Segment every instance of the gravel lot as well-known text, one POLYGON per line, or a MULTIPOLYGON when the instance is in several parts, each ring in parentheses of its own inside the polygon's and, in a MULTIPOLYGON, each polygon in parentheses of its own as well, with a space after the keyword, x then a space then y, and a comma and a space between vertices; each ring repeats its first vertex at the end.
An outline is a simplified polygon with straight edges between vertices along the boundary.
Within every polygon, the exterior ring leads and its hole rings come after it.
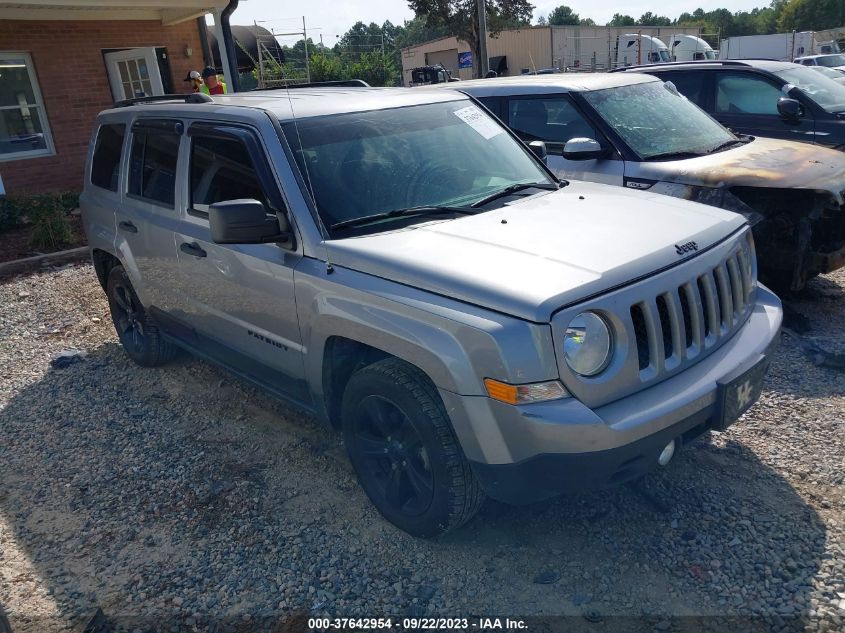
MULTIPOLYGON (((650 476, 642 485, 562 498, 521 509, 490 503, 466 528, 435 541, 415 540, 382 521, 358 488, 339 439, 308 418, 206 363, 186 357, 163 369, 142 369, 130 363, 117 344, 104 297, 90 266, 83 265, 11 280, 0 285, 0 598, 16 633, 66 630, 81 623, 96 607, 125 625, 175 623, 179 630, 208 630, 208 622, 225 618, 230 626, 251 628, 264 617, 307 611, 337 615, 567 615, 590 631, 610 630, 616 615, 648 616, 648 630, 687 630, 691 622, 669 616, 769 616, 752 622, 774 628, 797 623, 811 631, 845 631, 845 372, 813 365, 797 338, 785 335, 761 401, 726 434, 701 439, 679 455, 668 470, 650 476), (51 356, 70 347, 87 351, 86 359, 62 369, 50 369, 51 356)), ((806 338, 829 350, 845 351, 845 273, 815 280, 792 308, 809 321, 806 338)))

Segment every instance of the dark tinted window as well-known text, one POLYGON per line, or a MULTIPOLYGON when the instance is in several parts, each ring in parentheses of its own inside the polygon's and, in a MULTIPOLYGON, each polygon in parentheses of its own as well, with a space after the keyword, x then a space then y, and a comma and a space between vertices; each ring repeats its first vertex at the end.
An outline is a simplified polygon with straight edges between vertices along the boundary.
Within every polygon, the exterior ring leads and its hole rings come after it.
POLYGON ((784 96, 780 89, 765 78, 747 73, 718 73, 716 77, 716 89, 715 112, 719 113, 742 114, 777 115, 777 103, 779 98, 784 96))
POLYGON ((578 137, 597 138, 596 130, 566 97, 542 97, 544 98, 512 99, 508 105, 508 119, 510 127, 525 140, 539 140, 550 142, 564 143, 570 139, 578 137))
POLYGON ((174 206, 177 157, 180 137, 173 134, 142 132, 134 133, 130 160, 129 193, 133 195, 170 206, 174 206))
POLYGON ((213 203, 238 199, 256 199, 268 206, 266 197, 257 177, 255 167, 245 146, 239 140, 212 138, 194 136, 192 140, 191 163, 191 202, 193 207, 203 210, 213 203))
POLYGON ((102 125, 97 136, 91 167, 91 184, 116 192, 118 188, 118 183, 121 153, 126 126, 122 124, 102 125))
POLYGON ((679 92, 692 102, 701 107, 705 107, 705 94, 704 85, 707 75, 706 73, 698 72, 673 72, 664 74, 660 77, 665 81, 670 81, 675 85, 679 92))

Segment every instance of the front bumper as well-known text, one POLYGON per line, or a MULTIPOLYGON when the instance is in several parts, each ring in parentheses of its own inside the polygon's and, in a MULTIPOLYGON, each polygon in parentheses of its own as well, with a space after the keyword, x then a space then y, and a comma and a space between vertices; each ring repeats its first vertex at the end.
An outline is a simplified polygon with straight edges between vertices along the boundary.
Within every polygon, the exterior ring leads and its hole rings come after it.
POLYGON ((781 301, 763 285, 757 292, 757 302, 748 320, 720 349, 685 371, 654 386, 593 410, 574 398, 523 406, 512 406, 483 397, 468 397, 441 390, 441 395, 463 449, 488 496, 512 503, 531 502, 570 490, 581 490, 619 483, 635 478, 657 466, 657 456, 672 438, 687 440, 714 427, 717 413, 717 381, 758 360, 770 358, 778 343, 782 317, 781 301))

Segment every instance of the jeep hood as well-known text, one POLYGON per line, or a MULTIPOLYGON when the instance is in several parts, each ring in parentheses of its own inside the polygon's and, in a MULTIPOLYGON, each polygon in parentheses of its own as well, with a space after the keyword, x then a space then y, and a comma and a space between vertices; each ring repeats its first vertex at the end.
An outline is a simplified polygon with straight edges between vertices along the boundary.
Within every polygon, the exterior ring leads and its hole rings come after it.
POLYGON ((806 143, 764 138, 755 138, 748 143, 706 156, 674 161, 646 162, 639 163, 641 178, 696 186, 721 187, 742 186, 826 191, 833 195, 839 204, 843 203, 842 192, 845 188, 845 153, 806 143))
POLYGON ((387 279, 536 322, 547 322, 558 308, 632 281, 696 256, 692 250, 680 256, 675 246, 694 241, 699 251, 723 240, 746 223, 742 216, 720 209, 663 196, 592 183, 574 182, 560 191, 531 196, 491 211, 446 220, 438 218, 391 232, 326 242, 333 264, 387 279))

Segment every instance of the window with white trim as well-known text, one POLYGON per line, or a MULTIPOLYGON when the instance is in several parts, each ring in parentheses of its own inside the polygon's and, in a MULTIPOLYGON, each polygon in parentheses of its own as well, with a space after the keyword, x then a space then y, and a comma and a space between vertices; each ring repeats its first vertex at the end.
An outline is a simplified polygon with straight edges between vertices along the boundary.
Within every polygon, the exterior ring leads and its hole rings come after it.
POLYGON ((54 153, 42 97, 38 86, 31 55, 23 52, 0 52, 0 161, 47 155, 54 153))

